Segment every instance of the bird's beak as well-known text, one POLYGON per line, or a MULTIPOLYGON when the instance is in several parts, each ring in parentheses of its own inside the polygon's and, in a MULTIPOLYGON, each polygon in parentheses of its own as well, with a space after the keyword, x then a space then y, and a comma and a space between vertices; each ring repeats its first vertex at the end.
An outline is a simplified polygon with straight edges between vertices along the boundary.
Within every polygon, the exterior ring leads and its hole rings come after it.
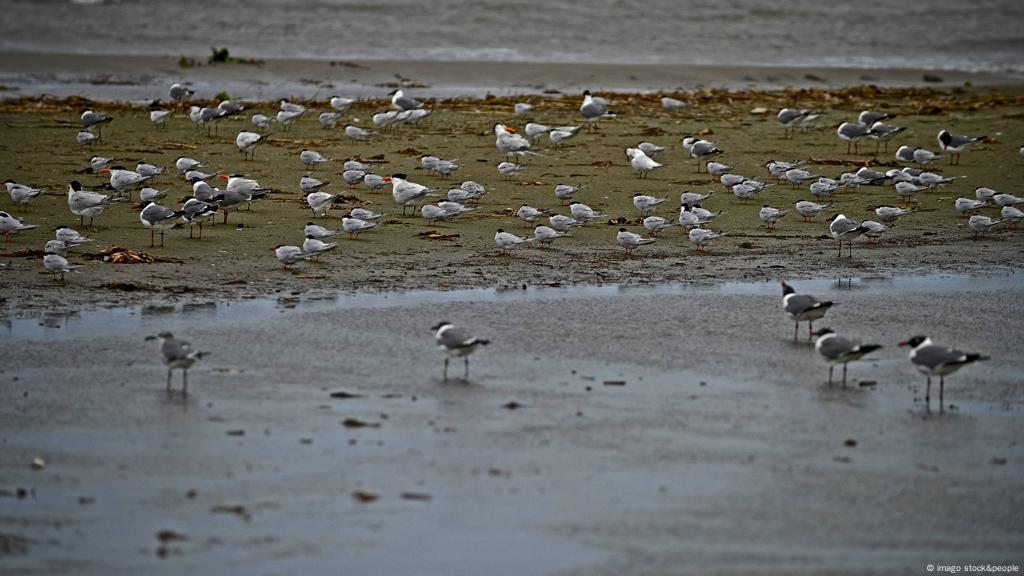
POLYGON ((106 167, 99 169, 99 173, 109 173, 110 171, 110 169, 106 167))
POLYGON ((905 341, 898 343, 899 348, 900 347, 904 347, 909 346, 909 342, 905 341))
POLYGON ((147 341, 151 341, 156 339, 157 337, 153 335, 147 335, 144 340, 147 341))
POLYGON ((392 179, 389 177, 384 177, 382 180, 385 182, 391 182, 392 179))
POLYGON ((512 133, 516 133, 518 132, 514 129, 510 127, 505 127, 505 130, 508 132, 512 133))
POLYGON ((217 178, 227 181, 229 180, 229 177, 225 175, 218 175, 217 178))

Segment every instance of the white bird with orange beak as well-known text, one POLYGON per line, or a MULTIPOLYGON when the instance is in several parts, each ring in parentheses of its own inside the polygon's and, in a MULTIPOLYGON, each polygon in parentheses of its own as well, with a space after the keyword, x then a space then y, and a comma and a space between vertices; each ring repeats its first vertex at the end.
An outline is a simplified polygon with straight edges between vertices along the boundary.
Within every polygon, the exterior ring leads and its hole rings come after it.
POLYGON ((506 159, 515 159, 516 157, 528 154, 538 156, 540 155, 531 150, 531 145, 527 139, 521 135, 517 134, 515 130, 497 122, 494 126, 494 132, 496 136, 496 149, 505 155, 506 159))

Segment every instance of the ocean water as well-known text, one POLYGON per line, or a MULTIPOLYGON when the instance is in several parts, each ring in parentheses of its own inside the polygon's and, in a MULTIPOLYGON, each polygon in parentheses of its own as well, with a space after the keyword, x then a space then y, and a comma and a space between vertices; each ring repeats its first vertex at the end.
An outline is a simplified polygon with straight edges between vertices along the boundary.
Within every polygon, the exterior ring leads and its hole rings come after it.
POLYGON ((1024 75, 1024 3, 1020 0, 939 0, 929 1, 863 0, 852 2, 730 0, 726 3, 691 0, 434 0, 429 2, 406 0, 249 0, 0 0, 0 51, 206 56, 212 46, 227 46, 234 55, 258 58, 441 60, 866 67, 871 68, 916 67, 1024 75))

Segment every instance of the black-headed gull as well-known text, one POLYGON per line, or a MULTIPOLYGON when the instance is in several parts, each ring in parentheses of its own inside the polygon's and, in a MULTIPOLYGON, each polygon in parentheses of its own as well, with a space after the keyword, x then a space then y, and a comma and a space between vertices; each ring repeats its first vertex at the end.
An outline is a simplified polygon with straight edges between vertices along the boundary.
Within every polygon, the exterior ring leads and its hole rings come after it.
POLYGON ((944 376, 952 374, 964 366, 979 361, 988 360, 988 357, 978 353, 969 353, 958 350, 937 345, 928 337, 923 335, 918 335, 900 343, 899 346, 912 348, 909 354, 910 360, 917 370, 927 376, 926 405, 930 410, 930 394, 931 380, 933 376, 940 376, 940 410, 944 409, 944 376))

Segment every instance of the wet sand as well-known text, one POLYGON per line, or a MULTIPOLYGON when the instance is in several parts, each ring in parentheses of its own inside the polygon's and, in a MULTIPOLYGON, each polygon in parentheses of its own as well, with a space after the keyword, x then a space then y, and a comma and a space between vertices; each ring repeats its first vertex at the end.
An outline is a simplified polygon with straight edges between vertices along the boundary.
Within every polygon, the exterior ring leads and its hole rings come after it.
POLYGON ((43 325, 15 320, 3 334, 1 495, 2 572, 15 574, 345 573, 498 574, 917 574, 929 563, 1020 563, 1024 451, 1020 446, 1023 360, 1009 349, 1020 340, 1024 287, 1017 275, 984 279, 925 277, 910 283, 885 280, 797 283, 798 288, 838 302, 825 323, 886 346, 867 361, 851 364, 849 386, 826 385, 827 368, 805 341, 795 345, 774 284, 668 289, 554 289, 234 302, 205 307, 149 308, 47 316, 43 325), (895 343, 918 331, 994 357, 948 378, 945 413, 925 411, 922 381, 895 343), (442 317, 467 325, 493 342, 473 356, 470 382, 443 381, 428 326, 442 317), (164 328, 183 334, 212 354, 190 371, 190 396, 164 393, 164 371, 143 336, 164 328), (47 463, 41 471, 29 468, 37 456, 47 463))

